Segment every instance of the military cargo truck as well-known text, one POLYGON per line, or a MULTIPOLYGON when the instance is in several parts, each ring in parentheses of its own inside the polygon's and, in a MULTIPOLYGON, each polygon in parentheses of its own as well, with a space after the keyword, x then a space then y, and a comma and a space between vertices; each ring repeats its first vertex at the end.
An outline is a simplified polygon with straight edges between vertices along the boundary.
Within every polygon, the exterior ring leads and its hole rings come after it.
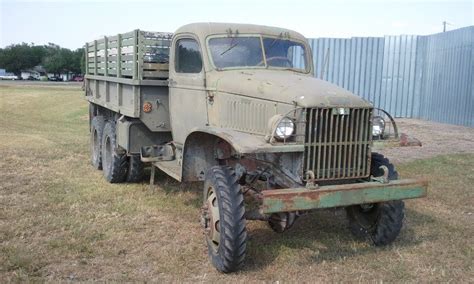
POLYGON ((144 166, 152 166, 151 182, 156 167, 180 182, 203 181, 203 201, 201 221, 212 263, 220 272, 238 271, 244 261, 247 239, 246 220, 263 220, 277 233, 287 231, 299 216, 311 210, 339 207, 346 209, 351 233, 368 238, 376 245, 385 245, 394 241, 401 229, 404 216, 404 199, 423 197, 427 192, 427 182, 419 179, 399 179, 396 170, 386 157, 373 151, 374 142, 393 141, 399 137, 394 121, 385 111, 376 109, 368 102, 346 90, 314 77, 313 60, 307 40, 300 33, 280 28, 242 24, 212 23, 196 23, 181 27, 174 33, 135 31, 99 39, 86 44, 85 94, 90 106, 91 158, 94 168, 103 170, 104 177, 111 183, 134 182, 142 179, 144 166))

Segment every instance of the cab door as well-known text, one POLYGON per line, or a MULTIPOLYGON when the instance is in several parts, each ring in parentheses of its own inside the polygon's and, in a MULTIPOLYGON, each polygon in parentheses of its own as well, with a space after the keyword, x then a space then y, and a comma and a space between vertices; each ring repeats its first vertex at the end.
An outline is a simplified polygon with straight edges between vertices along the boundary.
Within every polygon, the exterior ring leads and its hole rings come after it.
POLYGON ((207 109, 205 85, 205 74, 203 66, 201 47, 196 37, 190 34, 183 34, 176 37, 173 42, 170 60, 169 80, 170 102, 170 113, 173 141, 183 145, 187 136, 193 128, 206 126, 208 122, 207 115, 207 109))

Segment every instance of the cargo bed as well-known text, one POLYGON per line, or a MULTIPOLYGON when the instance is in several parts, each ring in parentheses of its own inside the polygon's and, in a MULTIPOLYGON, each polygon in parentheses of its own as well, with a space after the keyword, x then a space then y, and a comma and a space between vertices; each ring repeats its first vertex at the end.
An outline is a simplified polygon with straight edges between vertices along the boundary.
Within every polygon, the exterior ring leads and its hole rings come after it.
POLYGON ((164 32, 151 32, 136 30, 131 32, 103 38, 86 44, 85 88, 87 98, 90 102, 133 118, 139 118, 141 110, 141 101, 151 94, 156 94, 155 102, 157 98, 162 103, 167 103, 168 70, 169 62, 169 51, 173 34, 164 32))

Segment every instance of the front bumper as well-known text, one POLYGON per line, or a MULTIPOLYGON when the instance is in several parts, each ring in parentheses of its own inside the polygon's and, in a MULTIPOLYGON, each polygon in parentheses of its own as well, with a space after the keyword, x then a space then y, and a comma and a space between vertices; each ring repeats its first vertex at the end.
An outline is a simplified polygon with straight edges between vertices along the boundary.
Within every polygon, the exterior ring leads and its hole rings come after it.
POLYGON ((423 179, 407 179, 403 180, 394 180, 387 183, 371 182, 325 186, 314 189, 302 188, 295 188, 271 190, 266 190, 262 192, 262 213, 267 214, 281 212, 302 211, 323 208, 340 207, 359 204, 375 203, 389 201, 425 197, 427 194, 428 181, 423 179))

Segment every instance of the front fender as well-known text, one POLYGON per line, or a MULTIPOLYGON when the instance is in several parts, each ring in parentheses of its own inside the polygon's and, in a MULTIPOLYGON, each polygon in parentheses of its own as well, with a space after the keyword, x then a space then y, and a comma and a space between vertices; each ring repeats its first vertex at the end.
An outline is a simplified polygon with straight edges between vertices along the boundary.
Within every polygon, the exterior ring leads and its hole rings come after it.
POLYGON ((386 129, 387 133, 382 137, 373 140, 373 151, 377 151, 382 150, 386 148, 400 147, 417 146, 422 146, 422 142, 413 137, 409 137, 406 133, 400 133, 397 125, 393 117, 386 111, 382 109, 378 108, 374 108, 374 116, 379 116, 383 118, 386 123, 386 129))
POLYGON ((225 128, 204 127, 193 129, 186 138, 183 150, 182 173, 182 181, 196 181, 204 179, 206 171, 211 167, 219 164, 220 159, 226 159, 232 157, 237 158, 252 154, 263 153, 280 153, 301 152, 304 150, 303 145, 290 144, 282 145, 273 145, 267 142, 263 136, 246 133, 225 128))
POLYGON ((237 154, 268 153, 291 152, 300 152, 304 151, 304 145, 300 144, 293 144, 277 145, 268 143, 263 136, 247 133, 226 128, 206 127, 201 128, 194 128, 188 136, 189 138, 194 133, 206 133, 218 137, 222 139, 231 145, 237 154))

